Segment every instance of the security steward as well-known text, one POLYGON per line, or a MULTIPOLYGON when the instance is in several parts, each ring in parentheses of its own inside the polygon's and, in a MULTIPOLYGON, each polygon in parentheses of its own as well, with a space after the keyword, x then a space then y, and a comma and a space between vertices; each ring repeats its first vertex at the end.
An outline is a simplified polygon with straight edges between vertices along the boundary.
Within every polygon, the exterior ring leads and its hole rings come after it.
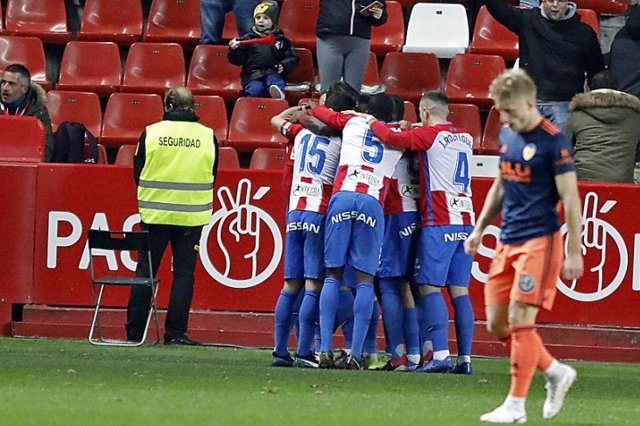
MULTIPOLYGON (((134 177, 137 187, 138 206, 143 228, 149 231, 153 273, 157 274, 166 246, 171 243, 173 258, 173 281, 165 325, 164 343, 174 345, 200 345, 186 335, 189 312, 193 294, 194 274, 202 229, 211 220, 214 182, 218 164, 218 144, 212 129, 198 123, 199 118, 194 114, 195 106, 192 92, 187 87, 174 87, 167 91, 164 101, 165 112, 162 121, 147 126, 140 138, 134 160, 134 177)), ((127 313, 126 332, 129 341, 141 341, 150 307, 151 288, 134 285, 131 290, 127 313)), ((140 256, 137 271, 138 276, 148 276, 147 256, 140 256)))

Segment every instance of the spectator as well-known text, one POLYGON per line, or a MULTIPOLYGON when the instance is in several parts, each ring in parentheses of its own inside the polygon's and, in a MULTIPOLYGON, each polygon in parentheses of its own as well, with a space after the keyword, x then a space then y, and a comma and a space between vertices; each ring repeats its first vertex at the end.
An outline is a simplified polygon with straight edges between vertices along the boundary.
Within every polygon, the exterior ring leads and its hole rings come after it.
POLYGON ((631 10, 628 16, 625 26, 618 31, 612 43, 610 54, 610 68, 619 83, 618 88, 620 90, 634 95, 640 97, 640 61, 640 6, 636 5, 631 10))
POLYGON ((250 31, 253 24, 252 10, 259 4, 259 0, 201 0, 200 10, 201 30, 202 34, 201 41, 202 44, 221 44, 222 40, 222 36, 226 13, 233 11, 236 21, 238 31, 238 35, 246 34, 250 31))
POLYGON ((520 56, 520 65, 534 80, 538 89, 537 106, 542 115, 550 120, 566 134, 569 115, 568 104, 575 94, 584 91, 585 73, 589 79, 605 68, 597 35, 590 26, 580 21, 580 16, 576 14, 576 4, 565 0, 543 0, 539 8, 519 9, 508 4, 503 0, 486 0, 487 8, 493 17, 519 36, 520 56))
POLYGON ((569 108, 572 114, 569 124, 569 132, 574 149, 578 180, 633 183, 635 162, 640 160, 640 100, 636 96, 615 90, 618 84, 611 72, 605 71, 596 75, 591 82, 592 91, 576 95, 571 102, 569 108))
POLYGON ((334 83, 342 78, 351 86, 360 91, 362 83, 368 62, 370 49, 371 27, 384 25, 388 18, 384 0, 378 0, 379 6, 375 6, 365 9, 365 6, 376 2, 372 0, 320 0, 320 9, 316 32, 317 36, 317 48, 316 52, 321 83, 321 90, 325 91, 334 83))
POLYGON ((291 44, 277 24, 279 9, 278 4, 274 1, 267 1, 255 7, 253 14, 255 24, 249 32, 238 39, 234 38, 229 43, 229 61, 233 64, 242 66, 241 78, 245 95, 251 97, 263 97, 268 93, 272 98, 284 99, 285 77, 298 65, 298 59, 291 44))
POLYGON ((46 105, 46 92, 38 84, 31 82, 31 76, 29 70, 24 66, 20 64, 11 64, 4 69, 0 83, 1 92, 0 109, 0 114, 20 116, 32 116, 38 118, 43 124, 45 131, 45 161, 50 161, 53 154, 53 139, 51 122, 46 105))
MULTIPOLYGON (((137 187, 138 204, 143 228, 149 230, 151 259, 152 265, 148 265, 147 256, 140 256, 137 271, 137 276, 148 276, 150 266, 156 275, 167 246, 171 243, 173 280, 165 324, 164 343, 174 345, 195 345, 199 344, 186 336, 190 306, 193 294, 194 276, 202 229, 211 219, 213 200, 213 190, 218 162, 218 146, 213 130, 198 123, 198 118, 194 113, 195 105, 193 95, 187 87, 175 87, 167 92, 164 102, 165 113, 162 121, 147 126, 140 139, 134 159, 134 177, 137 187)), ((126 333, 129 341, 141 341, 149 308, 151 293, 150 287, 134 286, 131 290, 127 313, 126 333)))

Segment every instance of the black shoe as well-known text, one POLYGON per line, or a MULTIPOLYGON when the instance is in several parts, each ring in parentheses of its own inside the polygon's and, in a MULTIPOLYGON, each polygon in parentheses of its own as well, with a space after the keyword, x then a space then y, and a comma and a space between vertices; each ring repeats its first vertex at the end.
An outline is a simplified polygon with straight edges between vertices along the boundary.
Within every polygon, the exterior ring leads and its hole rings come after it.
POLYGON ((176 345, 195 346, 199 346, 202 344, 201 343, 190 339, 189 337, 185 336, 179 336, 181 337, 169 338, 165 338, 165 340, 164 344, 167 345, 176 345))

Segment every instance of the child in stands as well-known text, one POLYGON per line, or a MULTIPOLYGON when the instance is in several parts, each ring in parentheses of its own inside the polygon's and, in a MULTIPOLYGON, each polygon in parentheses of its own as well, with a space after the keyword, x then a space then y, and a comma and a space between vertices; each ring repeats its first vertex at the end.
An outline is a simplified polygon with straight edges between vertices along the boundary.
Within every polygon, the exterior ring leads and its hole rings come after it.
POLYGON ((245 96, 252 97, 263 97, 269 95, 274 98, 284 99, 285 82, 286 76, 298 65, 298 59, 291 44, 277 24, 279 9, 278 4, 274 1, 268 1, 260 4, 253 10, 254 24, 250 32, 239 38, 232 39, 229 43, 229 61, 233 64, 242 66, 241 78, 245 96))

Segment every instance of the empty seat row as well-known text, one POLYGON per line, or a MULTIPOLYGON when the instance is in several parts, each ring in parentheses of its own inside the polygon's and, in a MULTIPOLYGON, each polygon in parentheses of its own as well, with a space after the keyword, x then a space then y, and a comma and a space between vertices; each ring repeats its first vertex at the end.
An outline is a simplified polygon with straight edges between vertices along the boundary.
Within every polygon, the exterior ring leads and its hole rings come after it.
MULTIPOLYGON (((258 148, 252 152, 249 167, 251 169, 263 169, 282 170, 284 166, 286 157, 286 152, 285 148, 276 148, 269 147, 265 148, 258 148)), ((222 169, 235 169, 240 168, 240 164, 238 152, 235 148, 226 146, 219 147, 218 158, 218 167, 222 169)), ((123 145, 118 149, 114 164, 124 166, 132 166, 137 145, 123 145)))
MULTIPOLYGON (((130 48, 123 71, 117 47, 113 42, 90 42, 72 41, 67 44, 62 57, 59 79, 56 88, 61 90, 90 91, 106 97, 114 91, 162 94, 167 87, 186 85, 196 94, 220 96, 227 101, 235 101, 241 94, 240 68, 228 62, 228 50, 225 46, 199 45, 194 51, 187 74, 182 48, 176 43, 134 43, 130 48)), ((374 86, 382 82, 386 87, 387 93, 394 94, 415 103, 424 91, 442 88, 440 64, 437 57, 430 53, 389 52, 384 58, 380 75, 375 54, 371 53, 364 84, 374 86)), ((491 105, 487 88, 489 82, 505 68, 505 62, 501 57, 493 55, 458 54, 452 60, 448 69, 444 87, 447 94, 454 102, 475 103, 487 110, 491 105)), ((53 86, 47 78, 46 67, 42 45, 38 38, 0 36, 0 69, 13 62, 25 64, 31 71, 35 82, 42 84, 48 91, 53 86)), ((295 92, 287 92, 287 99, 294 104, 301 98, 311 96, 317 78, 314 71, 312 54, 309 50, 296 48, 301 64, 288 78, 289 83, 296 85, 306 84, 305 89, 295 92)))
MULTIPOLYGON (((99 100, 95 93, 51 90, 48 94, 48 107, 54 130, 62 121, 75 121, 82 122, 98 139, 106 148, 116 148, 123 145, 136 143, 145 127, 150 124, 161 120, 164 113, 162 99, 158 94, 130 93, 114 93, 109 97, 103 116, 101 112, 99 100)), ((229 125, 227 121, 227 113, 225 104, 222 98, 215 96, 196 96, 196 112, 203 124, 213 128, 220 143, 235 147, 240 151, 250 152, 258 147, 283 146, 286 141, 284 137, 271 128, 270 119, 288 107, 288 103, 284 100, 261 98, 241 98, 236 102, 229 125)))

